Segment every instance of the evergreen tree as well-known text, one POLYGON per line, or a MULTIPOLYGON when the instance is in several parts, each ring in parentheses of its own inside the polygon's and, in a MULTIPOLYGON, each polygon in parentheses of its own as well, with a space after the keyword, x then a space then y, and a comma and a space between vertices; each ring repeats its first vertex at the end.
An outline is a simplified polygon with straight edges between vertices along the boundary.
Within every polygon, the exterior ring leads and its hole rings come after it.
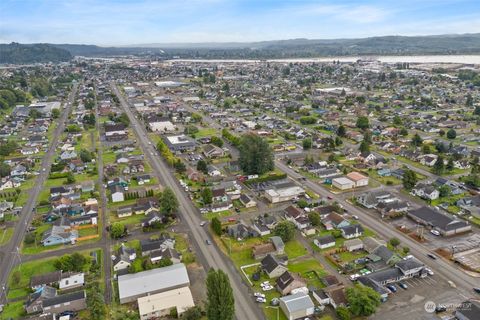
POLYGON ((234 309, 235 311, 233 292, 227 275, 221 270, 214 270, 213 268, 209 270, 206 281, 207 293, 206 312, 208 320, 232 320, 234 317, 234 309))

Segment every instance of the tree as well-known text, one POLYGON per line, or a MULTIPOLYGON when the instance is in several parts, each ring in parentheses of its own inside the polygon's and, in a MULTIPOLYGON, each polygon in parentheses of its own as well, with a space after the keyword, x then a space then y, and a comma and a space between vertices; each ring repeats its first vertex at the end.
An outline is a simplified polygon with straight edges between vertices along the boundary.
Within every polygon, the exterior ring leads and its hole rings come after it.
POLYGON ((211 227, 215 234, 219 235, 219 237, 222 233, 222 226, 221 222, 217 217, 213 217, 211 221, 211 227))
POLYGON ((359 150, 363 155, 363 153, 367 153, 370 152, 370 146, 368 142, 364 141, 363 141, 360 143, 359 150))
POLYGON ((310 138, 305 138, 304 140, 303 138, 302 145, 304 150, 307 150, 312 148, 312 139, 310 138))
POLYGON ((66 178, 66 183, 69 184, 75 183, 75 178, 72 172, 68 172, 66 178))
POLYGON ((338 306, 336 310, 337 317, 341 320, 350 320, 351 318, 351 314, 348 308, 343 306, 338 306))
POLYGON ((471 94, 469 92, 466 97, 466 101, 465 104, 468 108, 469 107, 473 106, 473 99, 471 94))
MULTIPOLYGON (((161 267, 165 267, 173 265, 173 264, 172 260, 165 257, 166 258, 161 258, 159 262, 158 261, 158 266, 161 267)), ((149 260, 151 259, 146 259, 149 260)))
POLYGON ((211 138, 211 143, 216 146, 221 148, 222 146, 223 148, 224 142, 220 137, 214 136, 212 137, 211 138))
POLYGON ((60 114, 60 110, 56 108, 54 109, 52 109, 52 118, 55 119, 59 118, 60 114))
POLYGON ((442 185, 438 190, 439 190, 439 196, 443 198, 446 197, 450 196, 451 192, 452 191, 450 186, 446 185, 442 185))
POLYGON ((197 167, 196 165, 197 170, 204 173, 205 175, 208 172, 207 165, 206 161, 202 159, 197 162, 197 167))
POLYGON ((121 237, 125 234, 125 225, 121 223, 117 222, 115 223, 113 223, 110 227, 110 232, 111 236, 113 239, 117 239, 121 237))
POLYGON ((255 134, 246 134, 242 136, 239 148, 240 153, 239 162, 242 169, 246 174, 258 174, 260 175, 272 170, 274 169, 273 155, 272 151, 268 143, 261 137, 255 134))
POLYGON ((10 167, 7 163, 3 162, 1 163, 0 164, 0 177, 4 177, 9 176, 11 172, 11 168, 10 167))
POLYGON ((407 170, 406 169, 402 178, 403 186, 405 189, 409 191, 413 189, 413 188, 416 184, 418 179, 416 174, 415 171, 408 169, 407 170))
POLYGON ((343 143, 342 139, 338 136, 335 138, 335 145, 338 146, 342 145, 343 143))
POLYGON ((166 187, 162 193, 160 199, 160 208, 161 212, 167 215, 171 215, 178 209, 179 205, 178 199, 176 197, 173 191, 168 187, 166 187))
POLYGON ((452 171, 454 168, 454 164, 453 157, 450 157, 447 163, 446 168, 447 171, 452 171))
POLYGON ((380 294, 373 289, 367 286, 360 285, 356 285, 353 287, 347 288, 346 293, 346 297, 348 302, 350 306, 350 310, 354 316, 369 316, 375 313, 376 309, 381 303, 381 298, 380 294))
POLYGON ((457 134, 455 130, 454 129, 450 129, 448 130, 446 135, 448 139, 452 140, 455 139, 457 134))
POLYGON ((411 143, 414 147, 418 147, 422 145, 423 141, 423 140, 417 132, 413 137, 411 141, 411 143))
POLYGON ((212 197, 213 197, 211 188, 210 188, 206 187, 208 188, 203 188, 201 191, 201 195, 202 201, 204 205, 207 205, 212 203, 212 197))
POLYGON ((29 118, 33 119, 37 119, 41 117, 42 117, 42 113, 39 110, 35 109, 30 109, 29 114, 29 118))
POLYGON ((398 238, 394 237, 389 240, 389 244, 394 248, 396 248, 399 244, 400 246, 400 240, 398 238))
POLYGON ((304 199, 300 199, 297 204, 299 207, 303 209, 304 208, 308 206, 308 202, 304 199))
POLYGON ((403 247, 402 250, 403 254, 406 255, 410 252, 410 248, 408 247, 403 247))
POLYGON ((274 230, 274 234, 280 237, 285 242, 287 242, 294 238, 295 232, 295 226, 293 222, 285 220, 282 220, 284 221, 280 221, 275 227, 274 230))
POLYGON ((430 154, 431 152, 431 148, 429 144, 424 144, 422 147, 422 153, 426 154, 430 154))
POLYGON ((370 130, 365 130, 364 134, 363 141, 367 142, 369 144, 373 143, 372 142, 372 134, 370 130))
POLYGON ((368 117, 364 116, 359 116, 356 123, 356 127, 363 130, 366 129, 370 128, 368 127, 370 126, 368 117))
POLYGON ((92 154, 88 150, 82 149, 79 154, 80 158, 84 163, 91 162, 92 160, 92 154))
POLYGON ((344 125, 341 124, 337 129, 337 135, 340 137, 345 137, 346 133, 346 129, 344 125))
POLYGON ((480 116, 480 105, 477 105, 474 110, 473 114, 477 116, 480 116))
POLYGON ((310 223, 314 226, 319 226, 321 222, 321 220, 320 216, 318 212, 313 211, 308 214, 308 216, 310 223))
POLYGON ((235 310, 233 293, 228 276, 221 270, 214 270, 213 268, 209 270, 206 281, 207 293, 206 312, 208 320, 232 320, 234 317, 234 310, 235 310))
POLYGON ((202 315, 202 311, 199 306, 195 306, 188 309, 181 315, 181 319, 186 320, 196 320, 201 319, 202 315))
POLYGON ((105 319, 105 314, 106 314, 104 297, 100 288, 98 282, 92 282, 91 286, 88 291, 87 296, 87 305, 90 312, 89 319, 98 320, 105 319))
POLYGON ((399 117, 401 116, 395 115, 393 119, 393 124, 397 126, 401 126, 403 123, 402 119, 399 117))
POLYGON ((445 170, 444 159, 442 156, 438 156, 438 157, 434 165, 433 164, 433 169, 432 169, 435 174, 439 175, 443 174, 445 170))
POLYGON ((408 131, 407 129, 403 127, 400 131, 399 134, 402 136, 406 136, 408 135, 408 131))

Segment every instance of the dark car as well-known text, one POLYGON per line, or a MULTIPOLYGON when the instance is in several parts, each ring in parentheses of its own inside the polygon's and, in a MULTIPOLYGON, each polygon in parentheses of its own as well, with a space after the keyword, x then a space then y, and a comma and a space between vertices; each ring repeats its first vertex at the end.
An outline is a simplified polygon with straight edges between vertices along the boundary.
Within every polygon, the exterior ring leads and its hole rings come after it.
POLYGON ((438 313, 445 312, 447 310, 446 306, 442 305, 438 305, 435 309, 435 312, 438 313))
POLYGON ((436 260, 437 258, 434 254, 428 253, 427 256, 432 259, 436 260))
POLYGON ((479 294, 480 294, 480 287, 475 287, 473 288, 474 292, 475 292, 479 294))
POLYGON ((401 288, 406 290, 408 287, 408 285, 406 283, 400 282, 398 284, 401 288))
POLYGON ((386 287, 392 292, 394 293, 397 292, 397 287, 396 289, 395 285, 387 285, 386 287))

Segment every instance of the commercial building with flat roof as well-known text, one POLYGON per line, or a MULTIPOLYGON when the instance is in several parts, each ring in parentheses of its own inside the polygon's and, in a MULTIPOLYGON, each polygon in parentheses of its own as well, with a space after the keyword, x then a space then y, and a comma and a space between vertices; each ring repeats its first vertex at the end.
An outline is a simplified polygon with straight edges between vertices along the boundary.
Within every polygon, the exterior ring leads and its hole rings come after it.
POLYGON ((168 291, 174 289, 190 286, 189 277, 185 265, 182 263, 178 263, 170 266, 132 274, 123 275, 118 277, 118 286, 120 303, 122 304, 131 302, 145 296, 168 291))
POLYGON ((194 306, 193 298, 190 290, 187 286, 182 288, 170 290, 168 291, 155 294, 144 297, 138 298, 138 307, 141 320, 157 319, 157 318, 165 316, 169 314, 171 309, 176 308, 178 316, 180 315, 188 309, 194 306))

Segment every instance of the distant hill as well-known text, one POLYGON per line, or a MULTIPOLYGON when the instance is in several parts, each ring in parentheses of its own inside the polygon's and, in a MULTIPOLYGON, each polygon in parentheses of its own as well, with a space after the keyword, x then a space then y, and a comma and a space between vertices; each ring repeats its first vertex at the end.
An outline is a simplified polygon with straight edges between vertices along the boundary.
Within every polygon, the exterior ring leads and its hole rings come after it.
POLYGON ((64 44, 42 44, 22 45, 13 43, 8 45, 0 45, 0 63, 7 61, 11 63, 43 62, 48 61, 64 61, 70 59, 69 53, 74 56, 85 56, 90 57, 134 55, 159 57, 168 59, 174 57, 187 58, 220 59, 261 59, 284 58, 301 58, 339 56, 394 55, 421 55, 480 54, 480 33, 475 34, 418 36, 387 36, 356 39, 334 39, 328 40, 316 39, 297 39, 239 43, 240 42, 218 43, 158 43, 116 47, 103 47, 94 45, 64 44), (2 53, 5 46, 6 54, 2 53))
POLYGON ((70 60, 72 56, 69 51, 52 46, 48 44, 27 44, 11 43, 9 44, 0 44, 0 63, 19 64, 23 64, 45 62, 61 62, 70 60))

